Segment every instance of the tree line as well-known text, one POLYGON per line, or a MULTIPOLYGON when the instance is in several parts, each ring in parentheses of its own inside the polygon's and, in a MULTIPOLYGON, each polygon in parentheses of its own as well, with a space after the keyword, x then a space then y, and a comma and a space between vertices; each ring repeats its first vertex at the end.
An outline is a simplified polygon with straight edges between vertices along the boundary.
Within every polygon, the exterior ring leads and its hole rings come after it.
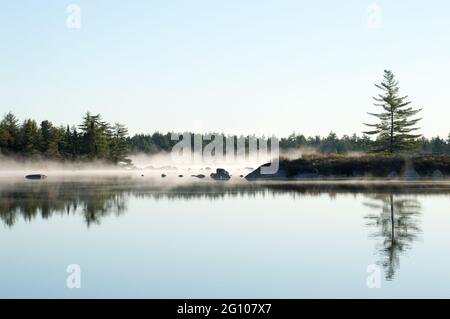
MULTIPOLYGON (((373 152, 378 146, 378 142, 372 139, 367 135, 359 136, 355 134, 351 135, 344 135, 340 137, 335 132, 331 132, 326 136, 306 136, 302 134, 293 133, 287 137, 281 138, 279 141, 280 150, 282 153, 300 149, 306 152, 317 152, 325 154, 346 154, 359 152, 364 153, 373 152)), ((129 149, 131 153, 138 153, 155 154, 162 151, 170 152, 172 148, 177 142, 171 140, 171 132, 165 134, 158 132, 151 134, 138 134, 128 138, 129 149)), ((416 143, 415 153, 426 154, 450 154, 450 133, 448 138, 434 137, 430 139, 423 137, 419 138, 416 143)), ((248 147, 249 137, 232 135, 236 140, 244 138, 248 147)), ((217 133, 208 133, 211 135, 224 135, 217 133)), ((249 138, 256 138, 256 136, 252 136, 249 138)), ((204 144, 209 142, 204 140, 204 144)))
MULTIPOLYGON (((376 113, 367 113, 377 119, 377 123, 364 123, 370 129, 361 136, 354 134, 350 136, 345 135, 340 138, 333 132, 324 137, 319 136, 309 137, 294 133, 287 137, 280 139, 280 150, 285 152, 290 150, 301 149, 308 151, 314 151, 326 154, 334 153, 341 154, 347 154, 353 152, 371 152, 392 154, 397 153, 444 154, 450 154, 450 133, 447 139, 436 137, 428 139, 418 132, 421 118, 417 116, 423 109, 413 108, 407 96, 400 95, 399 83, 391 70, 384 70, 382 82, 374 85, 382 92, 374 98, 374 105, 383 111, 376 113)), ((150 135, 139 134, 128 139, 131 152, 141 152, 152 154, 161 151, 170 151, 175 142, 171 140, 171 133, 164 134, 156 133, 150 135)), ((236 140, 243 137, 233 136, 236 140)), ((245 142, 248 146, 248 136, 245 142)))
MULTIPOLYGON (((16 155, 26 158, 43 158, 59 160, 102 160, 114 163, 129 163, 128 155, 135 153, 155 154, 162 151, 169 152, 178 141, 172 139, 172 132, 147 134, 136 134, 130 137, 127 129, 124 125, 118 124, 112 125, 102 120, 101 115, 93 115, 88 112, 82 119, 81 124, 77 126, 56 126, 49 121, 45 120, 38 125, 36 121, 27 119, 21 123, 11 112, 6 114, 0 122, 0 152, 4 155, 16 155)), ((371 139, 366 133, 361 136, 355 134, 339 136, 332 131, 326 136, 310 136, 294 133, 279 140, 281 153, 300 149, 308 152, 317 152, 325 154, 347 154, 357 152, 366 153, 371 152, 378 147, 379 141, 371 139)), ((435 137, 430 139, 423 137, 416 139, 414 152, 425 154, 450 154, 450 133, 448 138, 435 137)), ((248 148, 250 138, 256 139, 256 136, 234 136, 235 139, 244 139, 248 148)), ((219 136, 219 133, 209 133, 213 136, 219 136)), ((202 144, 206 145, 209 141, 204 140, 202 144)))
MULTIPOLYGON (((117 123, 113 125, 102 120, 101 114, 93 115, 87 112, 78 126, 55 126, 49 121, 42 121, 39 126, 33 119, 27 119, 20 124, 16 116, 9 111, 0 122, 0 152, 5 155, 21 155, 25 157, 41 157, 66 160, 91 160, 98 159, 118 163, 131 163, 127 156, 131 153, 138 153, 155 154, 162 151, 170 152, 178 141, 172 139, 172 132, 164 133, 156 132, 152 134, 139 134, 129 137, 127 128, 123 125, 117 123)), ((417 126, 421 119, 418 115, 422 109, 413 108, 407 96, 400 95, 399 83, 391 71, 385 69, 382 82, 374 85, 382 91, 375 99, 374 105, 382 110, 380 113, 367 113, 377 118, 377 123, 364 124, 371 128, 361 136, 355 135, 338 137, 335 133, 331 132, 325 137, 318 136, 310 137, 294 133, 287 137, 280 139, 280 149, 282 153, 291 150, 301 149, 323 153, 347 154, 353 152, 403 153, 408 152, 427 154, 450 154, 450 133, 447 139, 436 137, 428 139, 417 132, 421 129, 417 126)), ((250 139, 256 139, 256 136, 232 136, 235 140, 244 139, 247 147, 250 139)), ((222 136, 225 134, 209 133, 213 136, 222 136)), ((203 139, 203 146, 210 142, 203 139)), ((194 133, 190 133, 193 139, 194 133)))
POLYGON ((8 112, 0 122, 0 151, 4 156, 12 155, 34 159, 41 158, 63 160, 103 160, 108 162, 117 163, 121 162, 129 163, 128 154, 128 133, 127 128, 123 125, 118 123, 112 124, 103 121, 100 114, 94 115, 88 112, 84 116, 80 125, 76 126, 55 126, 52 122, 45 120, 38 124, 35 120, 27 119, 21 123, 12 112, 8 112))

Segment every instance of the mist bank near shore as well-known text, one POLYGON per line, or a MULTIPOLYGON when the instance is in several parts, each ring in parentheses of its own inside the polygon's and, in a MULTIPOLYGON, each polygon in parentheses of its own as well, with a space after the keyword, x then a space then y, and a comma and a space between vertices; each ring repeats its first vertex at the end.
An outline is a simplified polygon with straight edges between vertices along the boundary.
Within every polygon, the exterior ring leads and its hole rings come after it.
POLYGON ((196 159, 184 158, 180 156, 175 156, 168 152, 160 152, 152 155, 141 153, 129 155, 130 162, 124 162, 114 163, 104 160, 53 160, 42 158, 34 158, 32 159, 19 156, 4 156, 0 155, 0 172, 10 171, 31 170, 60 171, 112 171, 153 170, 164 170, 168 171, 177 170, 197 170, 206 169, 213 170, 217 168, 227 168, 237 170, 252 170, 257 167, 270 161, 272 157, 265 154, 260 154, 256 156, 245 157, 241 156, 235 156, 211 157, 207 159, 196 159))
POLYGON ((65 162, 42 160, 31 161, 12 157, 0 157, 0 176, 9 176, 23 179, 27 174, 44 174, 52 178, 87 179, 94 179, 103 176, 131 177, 148 179, 153 178, 159 183, 163 180, 177 183, 189 180, 196 180, 196 176, 202 176, 206 180, 210 180, 210 175, 219 168, 223 168, 231 174, 232 180, 236 180, 245 178, 250 181, 259 180, 310 180, 356 179, 365 180, 376 179, 407 180, 430 179, 450 179, 450 156, 446 155, 433 156, 429 155, 418 155, 414 156, 354 154, 350 156, 334 155, 327 156, 316 153, 302 153, 300 150, 290 156, 281 158, 278 171, 272 174, 261 174, 261 167, 267 166, 270 162, 270 158, 263 157, 250 159, 245 157, 210 161, 179 162, 168 153, 162 152, 156 155, 136 154, 130 157, 133 161, 132 165, 125 163, 114 164, 100 161, 79 162, 75 161, 65 162))
POLYGON ((27 175, 38 175, 49 181, 66 180, 82 180, 92 182, 102 177, 126 177, 132 179, 136 182, 143 180, 154 183, 161 183, 164 179, 164 184, 179 183, 200 179, 210 180, 212 174, 219 168, 223 168, 231 174, 232 181, 241 179, 257 167, 269 161, 270 157, 265 157, 249 159, 239 157, 200 161, 192 161, 182 162, 178 157, 173 158, 170 153, 161 152, 155 155, 137 154, 130 156, 132 163, 120 163, 114 164, 110 162, 97 160, 87 161, 58 161, 42 159, 36 159, 32 160, 21 157, 8 156, 0 156, 0 181, 9 182, 24 180, 27 175))
POLYGON ((6 172, 35 170, 56 171, 90 170, 120 170, 122 167, 109 162, 99 160, 85 161, 63 161, 43 159, 27 159, 22 157, 10 156, 0 156, 0 172, 6 172))

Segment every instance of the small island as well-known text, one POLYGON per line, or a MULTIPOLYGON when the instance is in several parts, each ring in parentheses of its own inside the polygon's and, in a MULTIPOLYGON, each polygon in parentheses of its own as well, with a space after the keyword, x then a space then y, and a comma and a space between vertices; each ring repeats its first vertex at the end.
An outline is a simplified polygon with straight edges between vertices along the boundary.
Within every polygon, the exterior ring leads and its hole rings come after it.
POLYGON ((337 155, 324 156, 319 154, 314 155, 310 155, 294 160, 284 159, 280 160, 278 172, 271 174, 261 174, 261 167, 269 166, 269 163, 262 166, 252 172, 245 177, 248 180, 306 180, 310 179, 314 180, 321 179, 327 180, 340 179, 389 179, 393 180, 398 179, 408 180, 429 179, 441 179, 450 176, 450 156, 444 155, 439 156, 427 155, 408 156, 390 155, 341 156, 337 155))
POLYGON ((323 179, 399 179, 414 180, 422 178, 440 179, 450 176, 450 156, 443 154, 421 154, 418 149, 424 137, 416 132, 420 129, 416 126, 422 118, 415 116, 423 110, 411 108, 411 102, 407 100, 408 96, 401 96, 398 82, 391 71, 385 69, 383 80, 380 84, 375 85, 381 92, 378 97, 374 97, 375 105, 383 110, 379 113, 367 113, 379 120, 374 124, 364 124, 371 129, 363 133, 370 136, 376 136, 375 140, 370 142, 370 150, 362 155, 355 156, 331 154, 327 156, 320 154, 307 155, 294 160, 284 159, 280 160, 278 172, 271 174, 263 174, 261 168, 271 164, 265 164, 246 176, 247 180, 269 179, 276 180, 323 179))

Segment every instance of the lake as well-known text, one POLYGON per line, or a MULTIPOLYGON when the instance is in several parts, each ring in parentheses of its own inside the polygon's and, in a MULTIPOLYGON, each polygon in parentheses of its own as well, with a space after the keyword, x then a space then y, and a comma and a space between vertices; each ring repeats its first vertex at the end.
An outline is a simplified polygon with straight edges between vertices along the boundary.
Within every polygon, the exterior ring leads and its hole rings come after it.
POLYGON ((190 179, 176 180, 142 177, 50 178, 44 181, 4 180, 0 184, 0 298, 7 298, 231 298, 450 298, 450 187, 448 183, 406 183, 395 184, 384 181, 375 183, 291 182, 247 182, 243 180, 224 182, 190 179), (78 267, 79 288, 69 288, 67 281, 74 266, 78 267))

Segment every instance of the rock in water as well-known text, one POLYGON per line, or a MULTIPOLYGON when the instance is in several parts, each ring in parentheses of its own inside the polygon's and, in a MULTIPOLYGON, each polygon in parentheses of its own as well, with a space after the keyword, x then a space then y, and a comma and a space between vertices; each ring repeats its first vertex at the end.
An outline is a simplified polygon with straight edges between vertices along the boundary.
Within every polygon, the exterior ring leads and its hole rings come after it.
POLYGON ((210 177, 214 179, 215 180, 229 180, 231 177, 229 173, 224 169, 220 168, 218 168, 217 170, 216 168, 216 173, 211 173, 210 177))
POLYGON ((35 180, 42 180, 47 178, 47 176, 42 174, 32 174, 30 175, 26 175, 25 177, 26 179, 35 180))
POLYGON ((205 178, 205 175, 201 174, 197 174, 199 175, 192 175, 190 176, 195 177, 201 179, 205 178))
POLYGON ((283 168, 279 168, 277 172, 273 174, 263 174, 261 170, 262 167, 266 167, 270 166, 270 163, 266 163, 255 170, 246 175, 245 178, 246 179, 250 181, 257 180, 276 180, 289 179, 289 176, 295 175, 293 173, 287 169, 283 168))

